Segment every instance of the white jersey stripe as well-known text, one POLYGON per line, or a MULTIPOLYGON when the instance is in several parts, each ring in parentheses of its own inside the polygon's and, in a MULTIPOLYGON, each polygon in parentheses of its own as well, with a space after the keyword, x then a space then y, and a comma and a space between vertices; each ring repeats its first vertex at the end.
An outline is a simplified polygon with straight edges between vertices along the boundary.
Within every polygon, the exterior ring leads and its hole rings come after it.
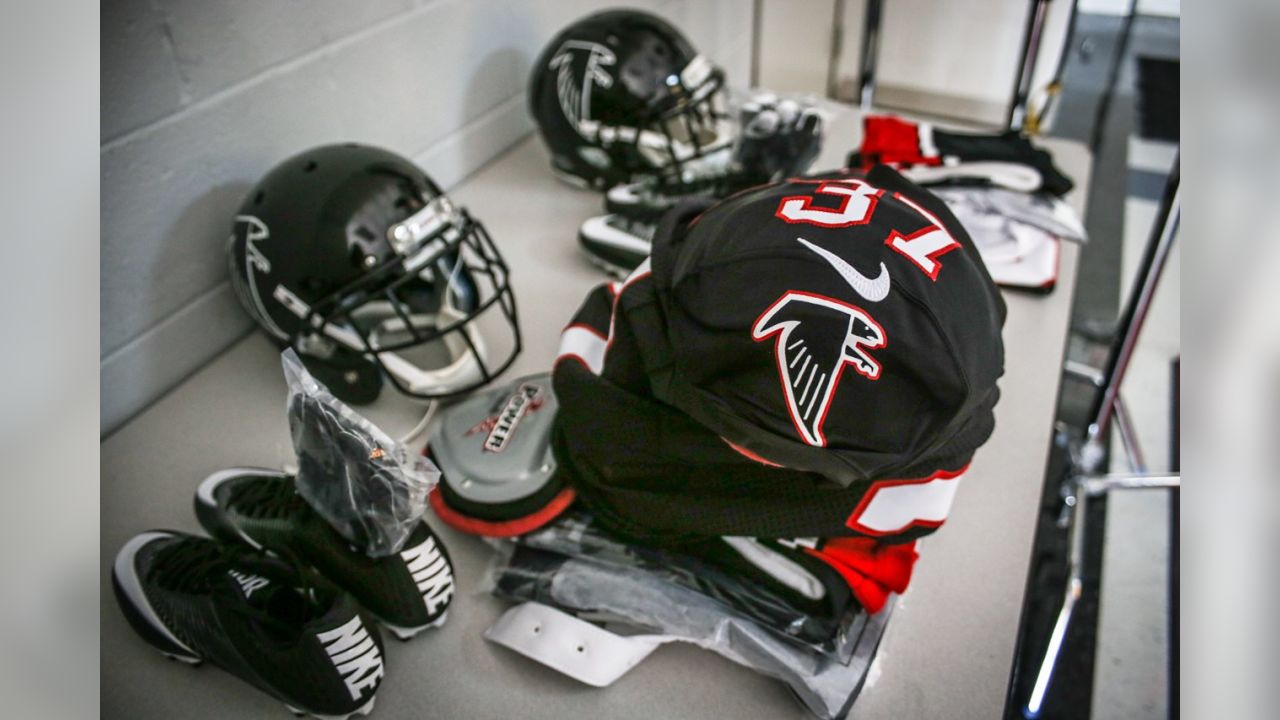
POLYGON ((581 326, 575 325, 567 328, 562 332, 557 361, 570 357, 580 359, 592 373, 598 375, 602 372, 607 344, 607 340, 591 330, 581 326))
POLYGON ((619 299, 627 287, 645 277, 651 273, 651 261, 647 257, 626 279, 616 290, 610 284, 610 289, 614 296, 608 337, 601 336, 597 331, 584 325, 574 324, 562 331, 560 344, 556 362, 570 358, 580 360, 593 374, 601 375, 606 353, 613 334, 613 328, 619 299))
POLYGON ((893 480, 874 483, 847 522, 848 526, 860 532, 873 535, 896 534, 914 526, 936 527, 942 524, 948 516, 960 480, 965 472, 966 468, 953 473, 939 472, 927 478, 915 480, 893 480))

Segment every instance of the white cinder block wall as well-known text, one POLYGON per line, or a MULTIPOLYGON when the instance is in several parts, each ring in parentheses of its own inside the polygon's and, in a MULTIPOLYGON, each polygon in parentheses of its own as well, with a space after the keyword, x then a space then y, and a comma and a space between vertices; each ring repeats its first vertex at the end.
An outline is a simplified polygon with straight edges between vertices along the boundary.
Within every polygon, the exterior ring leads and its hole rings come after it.
MULTIPOLYGON (((105 435, 251 329, 227 285, 223 248, 234 213, 247 189, 277 161, 313 145, 343 141, 373 142, 414 158, 447 189, 530 133, 533 127, 524 107, 530 64, 553 34, 575 18, 615 4, 597 0, 105 0, 102 10, 101 239, 101 428, 105 435)), ((752 0, 642 0, 630 4, 667 17, 701 49, 724 67, 734 85, 749 83, 752 0)))

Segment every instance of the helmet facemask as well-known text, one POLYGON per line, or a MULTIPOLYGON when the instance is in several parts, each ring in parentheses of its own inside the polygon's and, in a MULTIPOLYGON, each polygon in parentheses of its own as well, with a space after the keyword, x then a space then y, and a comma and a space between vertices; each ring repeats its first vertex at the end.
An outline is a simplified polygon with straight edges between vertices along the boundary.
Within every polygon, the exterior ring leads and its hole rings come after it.
POLYGON ((511 364, 520 350, 518 319, 508 269, 483 226, 443 195, 432 198, 410 216, 387 229, 387 240, 394 251, 356 280, 328 294, 310 306, 282 286, 275 288, 275 298, 303 321, 292 343, 306 354, 322 361, 336 353, 355 353, 374 362, 401 392, 421 398, 442 398, 466 393, 491 381, 511 364))
MULTIPOLYGON (((629 157, 636 160, 621 165, 643 165, 650 175, 665 178, 690 178, 719 171, 729 162, 735 133, 725 94, 723 72, 699 54, 679 73, 666 77, 666 92, 650 103, 632 125, 609 124, 599 120, 580 118, 574 124, 575 129, 590 145, 604 150, 617 159, 629 157)), ((642 169, 636 174, 647 174, 642 169)))
POLYGON ((677 177, 696 176, 722 167, 729 161, 729 153, 735 133, 725 96, 723 73, 699 54, 678 74, 667 78, 669 93, 651 108, 637 138, 637 150, 652 165, 660 171, 656 174, 677 177))

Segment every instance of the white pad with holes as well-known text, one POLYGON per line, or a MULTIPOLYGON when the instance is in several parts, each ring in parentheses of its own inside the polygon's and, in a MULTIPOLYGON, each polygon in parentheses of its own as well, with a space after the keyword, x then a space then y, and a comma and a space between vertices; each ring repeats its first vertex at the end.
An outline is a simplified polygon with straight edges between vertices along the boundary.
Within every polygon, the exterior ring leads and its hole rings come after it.
POLYGON ((645 635, 622 637, 550 606, 532 602, 527 602, 508 609, 484 634, 486 638, 591 686, 602 687, 610 685, 649 655, 660 645, 676 638, 645 635))

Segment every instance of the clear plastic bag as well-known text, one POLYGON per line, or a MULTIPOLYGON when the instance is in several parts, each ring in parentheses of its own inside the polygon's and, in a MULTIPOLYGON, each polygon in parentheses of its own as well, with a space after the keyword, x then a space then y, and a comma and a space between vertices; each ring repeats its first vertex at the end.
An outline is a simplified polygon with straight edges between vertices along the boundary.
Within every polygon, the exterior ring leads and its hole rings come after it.
POLYGON ((1020 224, 1035 228, 1061 239, 1081 243, 1088 241, 1086 231, 1074 209, 1061 199, 1047 193, 1025 193, 997 187, 930 187, 931 191, 945 202, 960 219, 983 217, 992 218, 1005 224, 1020 224))
MULTIPOLYGON (((562 610, 583 619, 609 623, 609 630, 620 636, 618 625, 629 631, 616 642, 635 642, 647 647, 674 641, 690 642, 763 674, 783 681, 814 716, 832 719, 845 716, 860 692, 891 613, 892 601, 883 611, 865 618, 850 638, 851 653, 847 662, 839 662, 818 651, 793 642, 756 623, 727 611, 723 605, 703 593, 669 582, 650 570, 570 557, 561 554, 518 545, 500 555, 489 577, 496 595, 514 601, 539 603, 562 610)), ((491 630, 486 637, 502 643, 491 630)))
POLYGON ((727 571, 703 559, 662 549, 626 543, 596 525, 588 513, 570 510, 552 523, 516 539, 519 545, 580 559, 644 570, 666 583, 696 591, 724 609, 726 613, 742 617, 839 662, 847 661, 853 652, 852 641, 868 615, 854 602, 834 612, 822 614, 807 612, 747 576, 727 571))
POLYGON ((399 551, 427 509, 428 495, 439 479, 439 471, 429 460, 403 446, 331 394, 328 389, 309 373, 292 348, 282 352, 282 363, 288 387, 287 411, 298 468, 296 477, 298 491, 309 504, 355 547, 373 557, 384 557, 399 551))

